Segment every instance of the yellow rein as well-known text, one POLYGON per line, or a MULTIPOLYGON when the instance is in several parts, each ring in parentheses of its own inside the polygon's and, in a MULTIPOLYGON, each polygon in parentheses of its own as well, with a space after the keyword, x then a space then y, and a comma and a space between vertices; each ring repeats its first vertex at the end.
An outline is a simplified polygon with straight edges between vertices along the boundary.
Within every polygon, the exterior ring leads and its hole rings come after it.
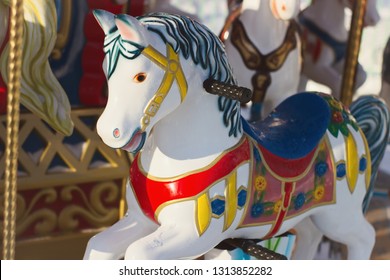
POLYGON ((165 74, 161 83, 158 89, 146 106, 144 110, 144 114, 141 120, 141 130, 144 131, 150 123, 151 118, 155 116, 165 98, 169 92, 175 79, 177 81, 178 87, 180 92, 181 102, 183 102, 186 96, 188 87, 187 82, 180 64, 179 57, 178 55, 168 43, 167 45, 167 56, 165 56, 158 51, 150 45, 143 50, 142 54, 144 55, 164 70, 165 74))

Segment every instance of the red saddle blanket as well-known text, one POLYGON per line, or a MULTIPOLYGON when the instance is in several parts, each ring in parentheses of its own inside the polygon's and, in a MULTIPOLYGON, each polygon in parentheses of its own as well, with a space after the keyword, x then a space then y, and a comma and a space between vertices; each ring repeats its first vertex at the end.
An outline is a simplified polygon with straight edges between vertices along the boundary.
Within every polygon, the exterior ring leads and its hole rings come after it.
POLYGON ((270 155, 260 147, 254 143, 252 150, 254 160, 252 171, 252 188, 248 189, 247 203, 245 217, 242 221, 240 227, 254 226, 273 223, 273 225, 266 238, 270 237, 276 234, 280 227, 283 220, 288 219, 310 209, 321 205, 330 204, 335 202, 335 169, 332 152, 326 139, 323 139, 320 143, 313 151, 304 158, 298 160, 296 165, 288 163, 284 164, 280 164, 280 159, 274 156, 270 155), (294 178, 290 178, 292 174, 294 178))

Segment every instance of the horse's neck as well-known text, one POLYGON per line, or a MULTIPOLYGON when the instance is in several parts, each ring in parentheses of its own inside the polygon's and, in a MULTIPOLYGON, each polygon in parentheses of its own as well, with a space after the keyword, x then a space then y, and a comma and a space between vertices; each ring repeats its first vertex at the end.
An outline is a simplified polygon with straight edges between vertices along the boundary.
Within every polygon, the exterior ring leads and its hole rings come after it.
POLYGON ((318 27, 325 31, 331 36, 335 39, 339 41, 346 41, 348 37, 348 32, 345 26, 345 8, 341 1, 337 0, 316 0, 307 8, 303 12, 304 16, 312 21, 317 24, 318 27))
POLYGON ((262 54, 266 54, 278 48, 283 42, 288 26, 288 22, 275 18, 270 8, 269 0, 248 0, 243 3, 242 15, 241 13, 240 19, 244 25, 247 33, 252 42, 254 43, 262 54))
MULTIPOLYGON (((181 106, 156 124, 141 153, 141 163, 145 171, 149 174, 158 177, 170 177, 175 176, 201 168, 209 164, 224 151, 236 145, 241 137, 241 133, 238 137, 228 136, 228 128, 224 126, 222 119, 223 115, 218 109, 217 102, 217 97, 207 93, 197 92, 189 93, 185 101, 181 106), (199 96, 192 96, 195 94, 199 96)), ((191 85, 188 90, 191 91, 191 85)))

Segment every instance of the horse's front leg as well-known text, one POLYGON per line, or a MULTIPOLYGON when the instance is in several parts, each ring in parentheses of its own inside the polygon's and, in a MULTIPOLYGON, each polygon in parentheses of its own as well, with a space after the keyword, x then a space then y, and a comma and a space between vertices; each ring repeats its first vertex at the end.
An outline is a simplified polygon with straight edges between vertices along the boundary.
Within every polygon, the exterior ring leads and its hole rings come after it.
POLYGON ((90 239, 87 246, 84 256, 84 259, 119 259, 124 257, 126 249, 135 241, 149 234, 157 229, 158 225, 145 216, 140 209, 131 189, 128 184, 126 195, 129 208, 125 216, 113 225, 90 239))
POLYGON ((159 213, 159 219, 161 226, 155 231, 149 235, 136 241, 130 245, 126 252, 125 259, 130 259, 139 260, 144 259, 148 260, 167 259, 193 259, 204 254, 217 245, 220 241, 221 235, 211 229, 214 226, 211 223, 209 229, 200 236, 197 229, 195 219, 195 201, 186 201, 167 206, 159 213))

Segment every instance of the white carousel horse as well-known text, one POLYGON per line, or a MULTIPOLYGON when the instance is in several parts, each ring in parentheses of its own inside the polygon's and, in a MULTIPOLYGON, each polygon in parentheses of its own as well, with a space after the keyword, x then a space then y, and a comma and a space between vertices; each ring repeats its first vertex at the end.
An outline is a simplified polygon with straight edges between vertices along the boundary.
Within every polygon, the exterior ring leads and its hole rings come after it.
MULTIPOLYGON (((349 259, 369 259, 375 240, 374 228, 364 218, 361 205, 371 178, 370 151, 362 131, 347 110, 331 96, 318 93, 303 93, 291 96, 281 104, 264 120, 253 126, 240 116, 240 102, 210 94, 202 86, 204 81, 210 78, 220 82, 234 85, 235 81, 222 44, 216 36, 202 25, 188 18, 165 14, 154 14, 136 18, 125 15, 115 15, 99 10, 94 13, 106 35, 104 45, 106 55, 103 65, 108 81, 109 94, 107 106, 96 124, 98 133, 106 144, 113 148, 121 148, 136 155, 131 167, 126 192, 128 210, 125 217, 89 240, 84 259, 189 259, 202 255, 227 238, 266 238, 284 233, 308 216, 321 232, 331 238, 347 244, 349 259)), ((388 110, 376 115, 378 122, 388 129, 388 110)), ((379 138, 377 145, 385 145, 385 140, 379 138)))
MULTIPOLYGON (((299 0, 244 0, 242 4, 241 13, 232 23, 230 32, 225 41, 226 51, 235 76, 239 84, 253 90, 252 104, 249 119, 253 121, 263 118, 283 100, 297 91, 299 83, 301 68, 301 44, 296 24, 293 18, 298 14, 300 2, 299 0)), ((221 34, 223 40, 225 35, 221 34)))
MULTIPOLYGON (((346 53, 347 49, 348 31, 345 25, 346 15, 345 8, 352 9, 354 0, 316 0, 299 14, 299 22, 302 28, 302 39, 305 44, 302 74, 299 90, 304 90, 309 79, 329 87, 333 96, 340 99, 340 93, 346 53)), ((376 6, 377 0, 367 0, 366 9, 364 19, 364 26, 373 26, 377 24, 380 19, 376 6)), ((361 86, 365 81, 367 76, 362 66, 358 64, 355 81, 355 90, 361 86)))

